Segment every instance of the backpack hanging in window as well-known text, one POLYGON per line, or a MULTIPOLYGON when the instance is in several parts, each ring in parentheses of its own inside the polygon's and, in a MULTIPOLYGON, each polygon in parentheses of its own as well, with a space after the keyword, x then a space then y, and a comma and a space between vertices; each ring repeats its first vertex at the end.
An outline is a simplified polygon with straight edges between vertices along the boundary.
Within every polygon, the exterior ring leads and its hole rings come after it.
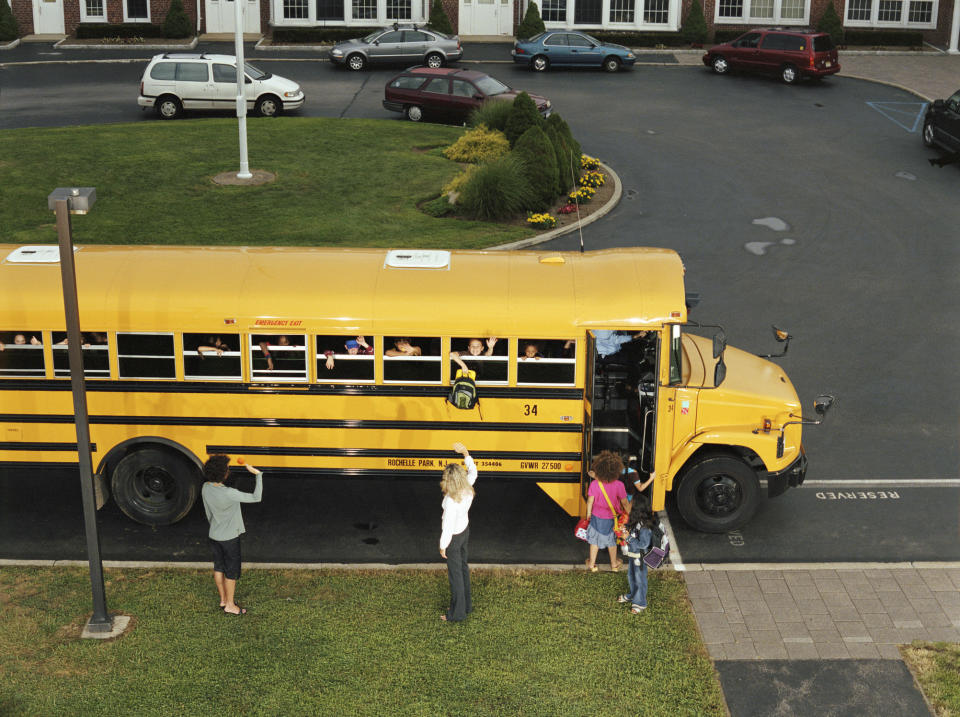
POLYGON ((447 401, 459 409, 469 410, 474 408, 478 402, 478 395, 475 381, 476 371, 468 370, 465 375, 463 369, 458 369, 449 395, 447 401))

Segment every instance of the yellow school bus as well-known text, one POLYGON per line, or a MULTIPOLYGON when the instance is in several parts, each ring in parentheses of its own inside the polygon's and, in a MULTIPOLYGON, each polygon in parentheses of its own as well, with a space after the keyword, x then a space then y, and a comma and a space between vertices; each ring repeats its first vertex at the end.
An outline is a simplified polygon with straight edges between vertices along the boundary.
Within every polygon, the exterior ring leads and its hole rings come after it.
MULTIPOLYGON (((726 346, 715 329, 700 337, 688 325, 683 263, 674 251, 649 248, 615 249, 586 253, 234 247, 82 246, 75 253, 93 467, 120 508, 134 520, 159 526, 180 520, 196 502, 202 462, 214 452, 246 456, 275 475, 436 480, 456 440, 467 444, 486 480, 533 481, 572 516, 582 515, 589 457, 605 447, 620 448, 637 459, 641 471, 653 474, 652 501, 658 511, 672 490, 683 518, 699 530, 721 532, 743 525, 757 508, 761 479, 772 496, 802 482, 807 464, 801 444, 801 406, 784 370, 769 361, 726 346), (475 373, 478 404, 467 411, 447 401, 460 362, 475 373), (620 351, 601 356, 596 345, 625 332, 631 339, 620 351)), ((78 462, 57 246, 0 246, 0 466, 74 465, 78 462)))

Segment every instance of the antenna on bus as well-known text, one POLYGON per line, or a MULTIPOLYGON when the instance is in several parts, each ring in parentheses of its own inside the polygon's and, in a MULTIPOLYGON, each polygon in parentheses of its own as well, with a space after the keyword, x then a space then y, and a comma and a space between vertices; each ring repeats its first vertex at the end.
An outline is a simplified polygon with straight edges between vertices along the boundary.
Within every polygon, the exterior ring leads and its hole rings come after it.
MULTIPOLYGON (((575 205, 578 219, 577 224, 579 235, 580 253, 584 253, 584 243, 582 231, 582 217, 580 216, 579 203, 580 203, 579 198, 575 200, 575 205)), ((576 187, 576 170, 573 164, 574 160, 571 153, 571 180, 572 186, 576 187)), ((575 161, 579 162, 579 158, 575 161)))

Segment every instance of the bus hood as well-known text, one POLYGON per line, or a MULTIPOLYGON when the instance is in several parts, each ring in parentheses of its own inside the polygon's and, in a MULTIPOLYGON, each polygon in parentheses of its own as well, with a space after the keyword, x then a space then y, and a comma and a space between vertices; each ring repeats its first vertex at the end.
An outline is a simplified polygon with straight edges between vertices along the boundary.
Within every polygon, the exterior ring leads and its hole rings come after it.
POLYGON ((688 345, 687 356, 692 365, 699 361, 701 366, 691 365, 691 377, 705 377, 704 386, 710 390, 700 390, 697 411, 698 431, 709 431, 726 426, 745 426, 762 428, 764 419, 770 419, 774 430, 785 422, 801 415, 801 406, 795 388, 783 369, 775 363, 733 347, 727 347, 723 357, 727 368, 725 379, 717 389, 712 389, 713 367, 716 362, 712 357, 712 341, 706 338, 685 334, 691 339, 692 347, 688 345))

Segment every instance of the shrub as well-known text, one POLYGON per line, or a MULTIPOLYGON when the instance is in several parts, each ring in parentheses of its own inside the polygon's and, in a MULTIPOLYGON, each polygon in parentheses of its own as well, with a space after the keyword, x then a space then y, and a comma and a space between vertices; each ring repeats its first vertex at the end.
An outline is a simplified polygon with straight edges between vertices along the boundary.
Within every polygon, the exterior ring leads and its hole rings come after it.
POLYGON ((517 27, 515 36, 519 39, 524 39, 532 37, 540 33, 545 32, 545 26, 543 22, 536 2, 530 2, 523 19, 517 27))
POLYGON ((634 31, 591 31, 590 35, 605 43, 620 44, 632 48, 679 47, 683 47, 689 44, 684 39, 679 32, 662 32, 652 31, 648 32, 634 31))
POLYGON ((702 44, 707 40, 708 32, 702 8, 699 0, 693 0, 686 18, 681 28, 680 34, 689 44, 702 44))
POLYGON ((504 134, 498 130, 492 130, 481 124, 475 128, 467 131, 453 144, 446 148, 442 153, 450 160, 475 164, 490 161, 508 153, 510 149, 510 145, 504 134))
POLYGON ((428 27, 438 32, 448 35, 453 35, 453 30, 452 25, 448 16, 442 5, 442 0, 434 0, 431 9, 428 27))
POLYGON ((896 46, 921 47, 923 43, 923 36, 921 32, 917 31, 877 30, 860 30, 846 29, 844 35, 844 40, 847 45, 882 46, 896 46))
POLYGON ((512 108, 512 103, 494 99, 490 99, 482 103, 479 108, 473 111, 470 115, 468 122, 470 126, 486 125, 488 128, 501 131, 505 130, 512 108))
POLYGON ((828 33, 831 37, 835 45, 843 44, 844 30, 842 22, 836 11, 832 2, 827 4, 826 8, 819 21, 816 27, 817 31, 828 33))
POLYGON ((136 38, 157 38, 164 37, 163 27, 157 24, 137 23, 110 24, 106 23, 82 23, 76 26, 75 34, 78 39, 136 38))
POLYGON ((499 220, 517 215, 529 202, 530 187, 522 171, 520 163, 511 153, 492 162, 476 166, 469 179, 463 187, 458 203, 464 212, 478 219, 489 220, 499 220))
POLYGON ((443 196, 452 192, 461 192, 466 183, 470 178, 477 167, 476 165, 465 168, 465 170, 455 175, 453 179, 442 188, 443 196))
POLYGON ((579 159, 582 153, 579 143, 575 140, 569 127, 558 113, 553 113, 546 121, 545 125, 554 127, 568 148, 570 155, 564 168, 564 181, 567 182, 565 189, 572 187, 580 173, 579 163, 579 159))
POLYGON ((421 205, 421 210, 430 216, 439 218, 453 213, 455 209, 446 196, 440 196, 421 205))
POLYGON ((372 32, 382 29, 382 26, 376 26, 332 27, 321 26, 317 27, 273 27, 272 32, 272 44, 297 43, 306 43, 311 42, 319 44, 335 43, 344 40, 363 37, 372 32))
POLYGON ((542 126, 543 120, 538 111, 536 105, 526 92, 522 92, 514 99, 504 132, 512 148, 516 142, 531 126, 542 126))
POLYGON ((193 30, 191 22, 184 8, 182 0, 172 0, 171 4, 164 21, 163 26, 163 32, 165 37, 170 38, 182 38, 191 37, 193 30))
POLYGON ((556 191, 557 195, 565 194, 572 186, 573 179, 569 167, 571 162, 570 153, 565 143, 555 127, 545 123, 544 130, 554 149, 558 169, 556 191))
POLYGON ((525 208, 533 210, 543 209, 549 207, 557 195, 556 190, 558 183, 558 170, 555 153, 545 132, 540 127, 532 126, 516 142, 513 152, 521 163, 523 172, 530 186, 529 203, 525 208))
POLYGON ((11 41, 17 39, 19 35, 18 23, 12 12, 10 5, 4 0, 0 0, 0 41, 11 41))

